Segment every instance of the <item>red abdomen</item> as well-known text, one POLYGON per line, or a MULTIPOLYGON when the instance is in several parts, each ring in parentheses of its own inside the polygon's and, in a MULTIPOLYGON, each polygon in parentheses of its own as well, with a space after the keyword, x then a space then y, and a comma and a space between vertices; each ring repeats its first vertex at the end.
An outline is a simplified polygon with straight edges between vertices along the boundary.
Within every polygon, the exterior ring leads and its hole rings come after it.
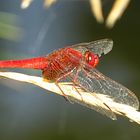
POLYGON ((40 69, 38 70, 44 69, 44 66, 45 68, 48 64, 47 58, 45 57, 35 57, 37 58, 32 58, 20 60, 1 60, 0 63, 0 68, 23 68, 28 69, 26 68, 31 69, 40 69))

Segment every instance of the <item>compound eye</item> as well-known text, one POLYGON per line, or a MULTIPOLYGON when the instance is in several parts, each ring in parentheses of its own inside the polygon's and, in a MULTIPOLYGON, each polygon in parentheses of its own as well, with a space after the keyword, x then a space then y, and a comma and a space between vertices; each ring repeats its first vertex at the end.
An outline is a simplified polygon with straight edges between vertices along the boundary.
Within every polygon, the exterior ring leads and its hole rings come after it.
POLYGON ((90 66, 94 67, 98 64, 99 60, 99 59, 98 55, 91 53, 93 52, 87 51, 86 50, 84 57, 85 55, 85 59, 86 61, 90 66))

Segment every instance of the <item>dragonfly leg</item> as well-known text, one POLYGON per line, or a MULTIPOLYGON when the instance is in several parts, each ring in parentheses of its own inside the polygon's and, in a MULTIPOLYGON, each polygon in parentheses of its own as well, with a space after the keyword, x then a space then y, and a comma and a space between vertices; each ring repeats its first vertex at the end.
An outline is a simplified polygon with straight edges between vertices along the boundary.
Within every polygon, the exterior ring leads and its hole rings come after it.
POLYGON ((79 87, 79 83, 78 85, 76 79, 77 78, 79 71, 79 66, 76 70, 76 73, 73 81, 72 81, 74 85, 74 87, 77 92, 81 97, 82 102, 83 100, 83 98, 81 94, 76 87, 77 84, 79 87))
POLYGON ((69 103, 73 103, 67 96, 59 85, 59 81, 63 79, 69 75, 70 75, 71 71, 67 73, 66 73, 60 77, 58 78, 57 78, 55 83, 56 85, 60 90, 65 100, 71 102, 69 103))
MULTIPOLYGON (((59 85, 59 81, 62 79, 63 79, 68 76, 72 79, 74 79, 73 78, 73 76, 71 76, 72 71, 69 72, 58 78, 57 79, 55 83, 61 91, 64 96, 63 96, 66 100, 71 102, 66 95, 59 85)), ((83 101, 82 95, 81 94, 78 90, 76 86, 77 85, 75 79, 75 77, 74 80, 72 80, 73 86, 76 91, 80 96, 82 101, 83 101)), ((77 74, 77 71, 76 72, 77 74)))
POLYGON ((64 99, 67 101, 71 102, 68 98, 67 96, 66 98, 66 95, 59 85, 58 82, 55 82, 56 85, 60 90, 62 94, 64 99))

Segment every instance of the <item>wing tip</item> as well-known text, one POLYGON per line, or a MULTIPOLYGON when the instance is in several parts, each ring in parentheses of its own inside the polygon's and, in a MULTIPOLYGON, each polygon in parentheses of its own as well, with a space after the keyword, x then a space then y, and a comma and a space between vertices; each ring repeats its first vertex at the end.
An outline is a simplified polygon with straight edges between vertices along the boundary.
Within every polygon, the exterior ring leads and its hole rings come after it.
POLYGON ((111 39, 104 39, 106 49, 105 47, 104 52, 104 54, 106 54, 110 52, 112 50, 113 46, 113 40, 111 39))

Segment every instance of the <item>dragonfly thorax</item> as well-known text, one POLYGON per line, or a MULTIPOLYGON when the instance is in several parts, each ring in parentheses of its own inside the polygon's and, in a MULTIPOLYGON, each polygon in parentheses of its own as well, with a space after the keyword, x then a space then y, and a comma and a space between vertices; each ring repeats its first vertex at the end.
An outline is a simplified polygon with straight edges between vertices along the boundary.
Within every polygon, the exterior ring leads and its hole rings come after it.
POLYGON ((42 74, 44 78, 48 80, 55 81, 64 75, 70 72, 74 69, 79 66, 79 64, 82 59, 82 54, 79 52, 73 49, 69 48, 63 48, 59 50, 59 54, 58 51, 54 52, 51 54, 47 56, 49 64, 48 62, 48 65, 43 70, 42 74))

